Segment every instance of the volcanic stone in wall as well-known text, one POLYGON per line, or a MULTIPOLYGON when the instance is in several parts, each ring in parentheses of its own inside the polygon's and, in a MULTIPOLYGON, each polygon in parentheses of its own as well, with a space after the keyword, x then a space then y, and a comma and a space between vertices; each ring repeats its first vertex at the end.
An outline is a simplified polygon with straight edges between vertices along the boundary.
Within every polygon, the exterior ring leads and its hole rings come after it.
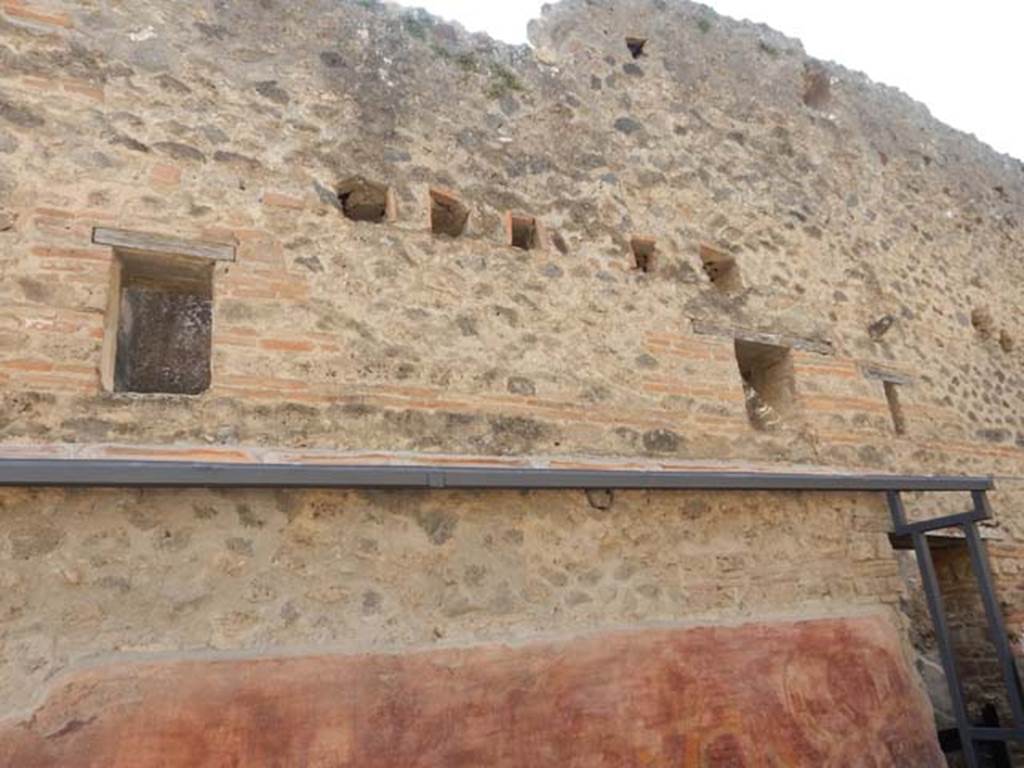
POLYGON ((118 332, 115 381, 118 391, 149 393, 197 394, 206 390, 210 383, 211 319, 211 299, 193 293, 161 290, 150 287, 130 286, 122 291, 118 332))

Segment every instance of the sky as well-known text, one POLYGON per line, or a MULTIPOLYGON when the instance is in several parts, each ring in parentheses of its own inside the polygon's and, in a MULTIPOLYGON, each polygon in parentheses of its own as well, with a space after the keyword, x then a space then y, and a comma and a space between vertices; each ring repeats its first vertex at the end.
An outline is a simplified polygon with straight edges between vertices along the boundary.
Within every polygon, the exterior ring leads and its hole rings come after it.
MULTIPOLYGON (((801 39, 809 55, 862 71, 876 81, 895 86, 927 105, 937 118, 984 141, 1000 151, 1024 160, 1024 0, 839 0, 703 0, 722 15, 765 23, 789 36, 801 39)), ((423 7, 438 16, 459 21, 470 31, 482 31, 508 43, 525 43, 527 21, 540 15, 541 0, 403 0, 402 5, 423 7)))

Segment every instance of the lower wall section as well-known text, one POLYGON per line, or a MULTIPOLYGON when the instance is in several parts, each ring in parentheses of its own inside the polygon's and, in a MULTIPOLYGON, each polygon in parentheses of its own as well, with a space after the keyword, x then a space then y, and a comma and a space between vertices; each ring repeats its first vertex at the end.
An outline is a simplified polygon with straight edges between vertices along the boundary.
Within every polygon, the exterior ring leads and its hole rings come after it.
POLYGON ((258 652, 369 653, 437 644, 463 647, 520 641, 544 635, 575 636, 612 627, 686 623, 700 625, 747 621, 768 615, 813 618, 898 608, 903 585, 886 533, 889 524, 883 498, 877 494, 622 492, 587 495, 581 491, 370 491, 30 489, 0 489, 0 720, 27 709, 52 680, 110 655, 124 653, 258 652))
POLYGON ((653 766, 735 768, 762 766, 901 766, 919 768, 944 765, 935 740, 929 706, 914 683, 896 630, 882 614, 864 617, 726 627, 637 630, 516 646, 493 645, 412 653, 239 660, 183 660, 116 665, 69 676, 27 720, 0 725, 0 764, 23 768, 156 768, 248 766, 359 768, 490 766, 653 766))

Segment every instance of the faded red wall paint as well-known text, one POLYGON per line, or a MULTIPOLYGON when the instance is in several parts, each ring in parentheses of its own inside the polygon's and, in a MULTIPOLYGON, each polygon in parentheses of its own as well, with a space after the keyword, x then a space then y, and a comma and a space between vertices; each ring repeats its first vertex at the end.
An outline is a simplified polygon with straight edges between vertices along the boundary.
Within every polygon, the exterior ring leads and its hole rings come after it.
POLYGON ((130 664, 79 673, 55 690, 30 720, 0 726, 0 764, 20 768, 226 768, 230 767, 377 768, 498 766, 580 768, 655 766, 714 768, 898 766, 916 768, 944 765, 935 741, 928 705, 912 683, 894 630, 882 616, 736 627, 632 631, 517 647, 491 646, 404 654, 130 664))

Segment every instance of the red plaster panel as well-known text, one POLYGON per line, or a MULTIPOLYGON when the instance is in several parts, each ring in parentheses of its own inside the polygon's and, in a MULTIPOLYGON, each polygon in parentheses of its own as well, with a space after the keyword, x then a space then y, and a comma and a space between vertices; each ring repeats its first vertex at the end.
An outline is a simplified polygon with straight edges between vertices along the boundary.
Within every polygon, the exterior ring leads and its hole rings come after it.
POLYGON ((894 630, 883 617, 862 618, 720 628, 662 629, 615 633, 514 647, 492 646, 401 654, 128 664, 80 672, 62 683, 28 721, 0 723, 0 765, 21 768, 299 768, 401 768, 670 766, 674 768, 857 767, 942 767, 927 704, 912 683, 894 630))

